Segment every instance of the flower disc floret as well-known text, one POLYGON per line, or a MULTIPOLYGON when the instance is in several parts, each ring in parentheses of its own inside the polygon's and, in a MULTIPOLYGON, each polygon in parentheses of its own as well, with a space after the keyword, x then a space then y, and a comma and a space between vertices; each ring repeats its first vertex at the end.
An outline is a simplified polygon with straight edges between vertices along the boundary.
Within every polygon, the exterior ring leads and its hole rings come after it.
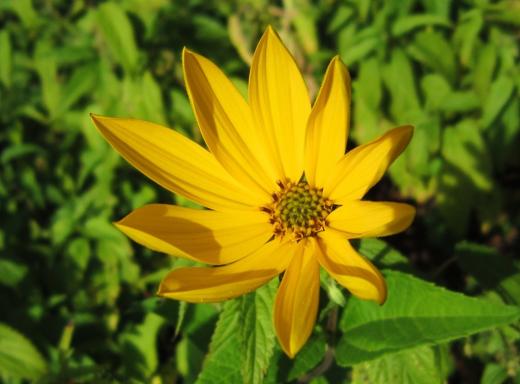
POLYGON ((280 191, 273 194, 273 200, 272 204, 264 209, 270 216, 270 221, 273 226, 274 235, 282 238, 287 235, 298 241, 306 237, 314 236, 319 232, 323 231, 325 227, 326 218, 333 209, 333 203, 328 199, 324 197, 322 189, 311 187, 305 180, 297 183, 291 182, 279 183, 280 191))

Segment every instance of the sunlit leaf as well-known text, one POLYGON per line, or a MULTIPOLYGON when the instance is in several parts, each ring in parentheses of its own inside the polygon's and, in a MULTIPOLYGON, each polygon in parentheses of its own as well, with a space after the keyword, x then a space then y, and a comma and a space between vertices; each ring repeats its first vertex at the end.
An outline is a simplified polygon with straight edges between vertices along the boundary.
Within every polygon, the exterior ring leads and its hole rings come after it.
POLYGON ((47 364, 41 354, 27 338, 17 331, 6 324, 0 323, 0 374, 9 377, 16 379, 37 379, 43 376, 47 368, 47 364))
POLYGON ((385 275, 388 287, 388 300, 382 307, 375 303, 352 298, 349 302, 342 316, 340 326, 344 333, 337 346, 336 359, 339 364, 351 365, 377 358, 387 354, 415 347, 442 343, 515 321, 520 317, 520 307, 502 305, 485 300, 473 298, 441 288, 407 274, 387 271, 385 275))

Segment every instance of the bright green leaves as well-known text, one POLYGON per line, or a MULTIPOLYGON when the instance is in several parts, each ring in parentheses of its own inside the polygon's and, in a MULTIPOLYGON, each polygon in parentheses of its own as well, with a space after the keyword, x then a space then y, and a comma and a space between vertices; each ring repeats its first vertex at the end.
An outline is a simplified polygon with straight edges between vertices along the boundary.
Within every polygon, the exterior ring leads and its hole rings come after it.
POLYGON ((2 30, 0 33, 0 83, 6 87, 10 87, 11 83, 12 69, 12 50, 10 36, 8 30, 2 30))
POLYGON ((342 365, 352 365, 377 358, 387 354, 421 346, 443 343, 491 328, 510 323, 520 318, 520 308, 465 296, 461 294, 449 291, 406 274, 387 271, 385 275, 388 287, 388 301, 382 306, 352 298, 349 302, 343 314, 340 324, 343 335, 337 346, 336 357, 338 363, 342 365))
POLYGON ((272 320, 272 309, 276 292, 278 286, 277 281, 273 280, 258 290, 242 297, 225 303, 215 330, 210 346, 210 350, 200 375, 197 380, 197 384, 211 384, 239 382, 250 383, 262 383, 275 345, 275 338, 272 320))
POLYGON ((447 348, 440 346, 434 347, 422 346, 395 354, 387 355, 375 360, 366 362, 355 366, 353 372, 353 384, 386 384, 390 383, 409 384, 441 384, 445 383, 449 370, 449 357, 447 348))
POLYGON ((97 20, 101 29, 109 50, 114 61, 122 65, 126 72, 130 74, 134 73, 137 68, 138 62, 138 53, 135 40, 134 31, 126 14, 116 3, 104 3, 99 7, 97 20))
POLYGON ((17 331, 6 325, 0 322, 0 378, 4 377, 14 379, 36 379, 41 378, 47 369, 47 364, 39 352, 29 340, 17 331))

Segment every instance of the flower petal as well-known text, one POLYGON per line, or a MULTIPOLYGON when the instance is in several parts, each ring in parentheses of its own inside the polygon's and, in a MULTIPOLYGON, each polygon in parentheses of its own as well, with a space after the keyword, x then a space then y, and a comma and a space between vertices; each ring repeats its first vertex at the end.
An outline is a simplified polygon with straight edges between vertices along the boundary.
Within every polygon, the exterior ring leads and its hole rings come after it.
POLYGON ((301 177, 304 166, 304 145, 306 125, 310 110, 310 101, 307 88, 300 72, 293 58, 272 28, 268 27, 257 46, 251 67, 249 83, 249 100, 255 120, 266 138, 276 165, 280 179, 288 178, 297 182, 301 177))
POLYGON ((292 359, 305 343, 311 334, 315 323, 318 309, 320 284, 319 265, 315 256, 317 242, 313 239, 299 241, 297 251, 284 275, 283 279, 276 297, 274 313, 274 323, 277 335, 284 352, 292 359))
POLYGON ((372 263, 357 252, 350 244, 347 240, 328 231, 320 232, 318 241, 319 249, 317 253, 318 258, 321 265, 330 275, 354 295, 362 299, 371 300, 375 301, 381 304, 386 300, 387 293, 386 284, 382 275, 372 263))
POLYGON ((119 229, 135 241, 151 249, 169 254, 183 257, 209 264, 227 264, 246 256, 261 247, 272 235, 272 227, 264 213, 255 211, 218 212, 214 211, 190 209, 171 205, 151 204, 135 210, 116 224, 119 229))
POLYGON ((305 175, 310 185, 317 187, 323 187, 339 159, 344 155, 349 125, 351 96, 350 77, 348 71, 337 55, 329 64, 320 90, 310 115, 307 127, 305 154, 305 175))
POLYGON ((359 146, 348 152, 336 165, 324 188, 324 195, 330 198, 337 204, 342 204, 347 201, 360 199, 371 187, 379 181, 389 166, 406 147, 411 139, 413 132, 413 126, 404 126, 393 129, 370 143, 359 146))
POLYGON ((236 297, 251 291, 266 283, 286 269, 291 260, 294 250, 293 243, 281 242, 275 239, 262 246, 259 250, 233 263, 224 266, 209 268, 201 267, 181 268, 171 271, 162 281, 158 291, 158 296, 191 302, 217 302, 236 297))
POLYGON ((130 163, 151 179, 166 189, 184 196, 191 200, 213 209, 231 210, 256 208, 265 203, 265 197, 244 188, 231 176, 225 170, 210 153, 192 141, 173 130, 143 120, 105 117, 92 115, 92 119, 99 130, 111 145, 130 163))
POLYGON ((276 186, 277 176, 272 160, 269 156, 264 137, 256 131, 249 106, 235 87, 218 67, 209 60, 184 48, 183 55, 184 76, 187 89, 198 124, 209 149, 226 169, 230 173, 249 187, 270 196, 276 186))
POLYGON ((410 226, 415 216, 415 208, 408 204, 389 202, 383 202, 361 201, 346 201, 342 206, 333 211, 327 218, 327 223, 330 228, 341 232, 347 235, 347 238, 374 237, 386 236, 401 232, 410 226))

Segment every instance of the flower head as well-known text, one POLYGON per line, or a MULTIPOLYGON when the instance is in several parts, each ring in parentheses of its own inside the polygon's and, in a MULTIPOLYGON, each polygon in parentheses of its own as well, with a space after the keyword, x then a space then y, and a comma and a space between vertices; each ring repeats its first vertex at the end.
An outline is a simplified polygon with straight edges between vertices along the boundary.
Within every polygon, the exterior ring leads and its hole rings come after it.
POLYGON ((121 155, 147 176, 165 188, 205 206, 207 211, 158 204, 148 205, 136 210, 117 223, 118 228, 134 240, 154 250, 191 259, 214 266, 174 269, 163 279, 158 292, 159 296, 193 302, 210 302, 226 300, 250 292, 283 273, 274 308, 274 325, 282 348, 291 358, 299 351, 312 332, 318 310, 320 266, 355 296, 380 303, 386 300, 386 285, 380 272, 350 245, 349 240, 369 236, 386 236, 402 231, 410 225, 415 213, 414 208, 406 204, 360 200, 408 144, 414 129, 410 126, 403 126, 390 131, 376 140, 345 153, 349 123, 350 77, 344 65, 337 56, 329 64, 319 93, 312 107, 306 86, 293 58, 273 30, 269 26, 256 48, 249 78, 249 102, 245 101, 227 77, 209 60, 186 49, 182 52, 186 86, 199 127, 209 151, 172 130, 146 121, 98 116, 91 116, 100 132, 121 155))

